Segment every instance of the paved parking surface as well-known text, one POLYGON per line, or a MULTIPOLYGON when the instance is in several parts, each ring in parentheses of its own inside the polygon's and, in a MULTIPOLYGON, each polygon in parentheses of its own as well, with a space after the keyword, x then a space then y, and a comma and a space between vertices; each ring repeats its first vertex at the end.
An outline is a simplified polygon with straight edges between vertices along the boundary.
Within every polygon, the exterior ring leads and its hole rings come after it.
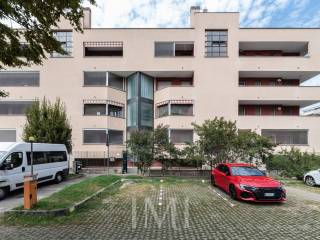
POLYGON ((169 184, 165 182, 160 184, 139 183, 127 184, 116 194, 96 200, 98 204, 88 212, 79 212, 81 216, 76 223, 71 221, 64 225, 28 227, 12 227, 0 226, 0 233, 1 239, 85 239, 211 239, 272 239, 276 240, 293 239, 320 239, 320 202, 304 201, 289 193, 289 201, 284 204, 250 204, 231 200, 225 193, 213 188, 206 183, 196 183, 190 182, 169 184))

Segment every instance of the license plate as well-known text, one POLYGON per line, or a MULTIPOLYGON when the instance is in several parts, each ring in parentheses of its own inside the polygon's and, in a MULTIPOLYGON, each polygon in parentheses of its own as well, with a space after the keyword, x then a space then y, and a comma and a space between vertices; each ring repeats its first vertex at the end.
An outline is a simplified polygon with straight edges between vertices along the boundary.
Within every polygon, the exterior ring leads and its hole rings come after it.
POLYGON ((273 193, 264 193, 264 196, 267 197, 274 197, 276 195, 273 193))

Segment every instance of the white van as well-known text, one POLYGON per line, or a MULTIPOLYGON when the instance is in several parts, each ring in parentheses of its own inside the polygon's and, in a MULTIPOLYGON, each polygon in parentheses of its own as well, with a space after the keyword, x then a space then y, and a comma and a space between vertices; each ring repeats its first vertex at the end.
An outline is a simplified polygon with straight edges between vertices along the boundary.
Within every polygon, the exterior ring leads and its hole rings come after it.
MULTIPOLYGON (((2 142, 0 145, 0 200, 4 198, 8 192, 16 189, 23 188, 25 175, 30 175, 31 171, 30 143, 20 142, 16 143, 2 142)), ((66 177, 69 172, 69 157, 65 145, 61 144, 55 144, 33 143, 33 156, 34 174, 37 174, 37 178, 38 182, 43 182, 53 180, 57 183, 59 183, 66 177)))

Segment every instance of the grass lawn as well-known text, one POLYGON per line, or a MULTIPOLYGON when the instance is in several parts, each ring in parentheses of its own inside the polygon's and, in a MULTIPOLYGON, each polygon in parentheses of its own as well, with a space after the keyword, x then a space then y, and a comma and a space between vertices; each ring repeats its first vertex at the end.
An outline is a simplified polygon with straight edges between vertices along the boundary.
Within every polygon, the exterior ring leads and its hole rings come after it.
MULTIPOLYGON (((50 196, 39 201, 33 208, 35 210, 49 210, 69 207, 78 202, 93 194, 103 188, 120 179, 120 176, 100 176, 84 180, 79 183, 68 186, 64 188, 60 191, 55 193, 50 196)), ((16 209, 23 209, 20 207, 16 209)))

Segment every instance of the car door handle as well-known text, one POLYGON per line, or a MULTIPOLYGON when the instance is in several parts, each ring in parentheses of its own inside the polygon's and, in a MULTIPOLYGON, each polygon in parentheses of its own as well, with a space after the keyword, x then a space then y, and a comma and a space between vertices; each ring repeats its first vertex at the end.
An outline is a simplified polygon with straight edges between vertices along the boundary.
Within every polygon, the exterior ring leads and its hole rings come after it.
POLYGON ((22 172, 25 172, 25 167, 22 167, 22 172))

